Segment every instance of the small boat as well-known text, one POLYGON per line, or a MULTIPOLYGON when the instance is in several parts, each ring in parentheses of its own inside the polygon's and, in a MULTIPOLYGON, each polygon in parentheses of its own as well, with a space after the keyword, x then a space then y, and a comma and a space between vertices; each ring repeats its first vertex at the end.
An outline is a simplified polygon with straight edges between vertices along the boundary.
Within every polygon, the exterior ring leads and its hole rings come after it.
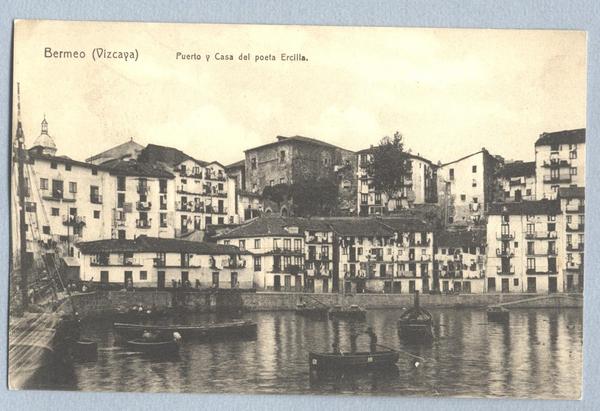
POLYGON ((399 352, 392 350, 384 350, 386 351, 346 353, 309 353, 309 365, 311 370, 318 370, 330 372, 339 370, 344 371, 358 369, 365 369, 394 367, 399 358, 399 352))
POLYGON ((414 300, 414 306, 408 309, 402 313, 397 323, 399 337, 404 339, 420 341, 425 340, 429 340, 434 338, 433 321, 431 314, 426 310, 420 307, 419 302, 419 294, 416 290, 414 300))
POLYGON ((488 321, 500 322, 504 323, 509 321, 509 310, 503 307, 498 305, 499 306, 491 306, 487 308, 487 317, 488 321))
POLYGON ((315 319, 326 319, 328 315, 329 308, 325 306, 319 307, 309 306, 304 303, 300 303, 296 305, 295 314, 315 319))
POLYGON ((339 319, 362 320, 366 320, 366 310, 354 304, 346 307, 339 305, 335 306, 329 310, 328 317, 329 315, 329 319, 339 319))
POLYGON ((129 349, 135 352, 140 352, 146 355, 159 357, 161 356, 166 357, 176 355, 178 354, 180 345, 179 341, 175 339, 159 341, 155 341, 140 339, 133 340, 127 341, 126 346, 129 349))
POLYGON ((235 321, 220 323, 209 323, 198 325, 184 325, 178 324, 168 325, 155 325, 124 323, 114 323, 113 326, 116 333, 119 337, 129 339, 139 338, 146 331, 164 337, 170 337, 173 332, 178 332, 183 338, 188 339, 215 338, 236 336, 237 337, 256 337, 257 325, 254 321, 235 321))

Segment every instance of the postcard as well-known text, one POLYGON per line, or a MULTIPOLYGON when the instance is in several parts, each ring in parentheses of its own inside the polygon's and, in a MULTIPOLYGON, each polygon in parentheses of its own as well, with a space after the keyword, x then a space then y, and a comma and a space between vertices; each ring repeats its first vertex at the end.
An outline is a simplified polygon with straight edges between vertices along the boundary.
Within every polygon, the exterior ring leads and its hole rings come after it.
POLYGON ((12 115, 9 359, 8 385, 12 389, 152 392, 578 399, 582 396, 586 124, 586 32, 577 31, 181 24, 19 20, 14 23, 12 115))

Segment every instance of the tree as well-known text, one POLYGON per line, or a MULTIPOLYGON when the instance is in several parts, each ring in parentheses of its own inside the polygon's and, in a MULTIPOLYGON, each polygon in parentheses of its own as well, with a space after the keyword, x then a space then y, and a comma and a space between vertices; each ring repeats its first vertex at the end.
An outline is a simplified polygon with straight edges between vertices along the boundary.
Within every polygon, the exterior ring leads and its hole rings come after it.
POLYGON ((281 204, 286 201, 289 197, 290 193, 290 186, 287 184, 277 184, 273 186, 266 186, 263 190, 262 195, 264 199, 270 200, 276 203, 278 207, 281 207, 281 204))
POLYGON ((382 139, 377 147, 372 147, 371 158, 366 167, 366 171, 372 180, 375 190, 385 194, 387 199, 388 205, 390 201, 399 199, 405 184, 405 179, 411 177, 412 173, 412 167, 410 158, 404 150, 403 143, 403 137, 397 130, 392 137, 386 136, 382 139))
POLYGON ((336 209, 338 200, 337 193, 337 186, 334 180, 323 178, 307 178, 293 183, 291 187, 290 193, 294 206, 294 214, 298 216, 308 216, 331 215, 336 209))

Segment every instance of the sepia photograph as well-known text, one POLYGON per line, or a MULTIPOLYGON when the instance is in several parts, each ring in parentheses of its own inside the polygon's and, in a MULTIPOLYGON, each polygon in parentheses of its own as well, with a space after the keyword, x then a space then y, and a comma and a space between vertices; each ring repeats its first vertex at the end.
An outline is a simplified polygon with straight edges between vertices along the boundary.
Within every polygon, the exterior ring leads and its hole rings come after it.
POLYGON ((587 32, 572 30, 476 29, 15 20, 13 30, 10 172, 10 249, 8 319, 8 388, 14 390, 165 393, 266 394, 576 400, 582 398, 585 213, 587 61, 587 32))

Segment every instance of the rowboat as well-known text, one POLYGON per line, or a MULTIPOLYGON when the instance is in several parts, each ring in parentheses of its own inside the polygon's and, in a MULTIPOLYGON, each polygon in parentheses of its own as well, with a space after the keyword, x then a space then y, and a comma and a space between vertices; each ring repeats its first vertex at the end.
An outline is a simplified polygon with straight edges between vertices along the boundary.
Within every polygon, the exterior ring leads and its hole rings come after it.
POLYGON ((79 362, 87 362, 96 361, 98 357, 97 348, 97 342, 87 339, 79 339, 81 340, 74 341, 71 345, 71 351, 74 359, 79 362))
POLYGON ((304 303, 300 303, 296 305, 295 314, 315 319, 327 319, 329 308, 324 306, 322 307, 314 307, 308 306, 304 303))
POLYGON ((488 321, 500 322, 504 323, 509 321, 509 310, 501 306, 491 306, 487 308, 487 317, 488 321))
POLYGON ((255 337, 257 329, 256 323, 251 321, 233 321, 221 323, 209 323, 198 325, 183 325, 179 324, 167 325, 154 325, 123 323, 114 323, 113 326, 116 333, 120 338, 131 339, 139 338, 146 331, 161 336, 171 336, 173 332, 177 332, 185 339, 217 338, 226 336, 247 337, 255 337))
POLYGON ((362 320, 366 320, 366 310, 356 305, 350 305, 349 307, 345 307, 338 305, 330 309, 328 314, 330 319, 343 319, 362 320))
POLYGON ((148 341, 141 339, 134 339, 136 340, 131 340, 126 343, 127 348, 135 352, 139 352, 151 356, 160 356, 164 357, 176 355, 178 354, 180 345, 178 341, 174 339, 173 340, 159 341, 148 341))
POLYGON ((420 307, 419 302, 419 292, 415 291, 414 306, 408 309, 402 313, 397 323, 399 337, 404 339, 420 341, 434 339, 433 322, 431 314, 426 310, 420 307))
POLYGON ((392 350, 384 350, 386 351, 346 353, 317 353, 313 352, 309 353, 309 365, 311 370, 333 371, 340 370, 367 369, 377 369, 381 368, 394 367, 399 358, 399 352, 392 350))

